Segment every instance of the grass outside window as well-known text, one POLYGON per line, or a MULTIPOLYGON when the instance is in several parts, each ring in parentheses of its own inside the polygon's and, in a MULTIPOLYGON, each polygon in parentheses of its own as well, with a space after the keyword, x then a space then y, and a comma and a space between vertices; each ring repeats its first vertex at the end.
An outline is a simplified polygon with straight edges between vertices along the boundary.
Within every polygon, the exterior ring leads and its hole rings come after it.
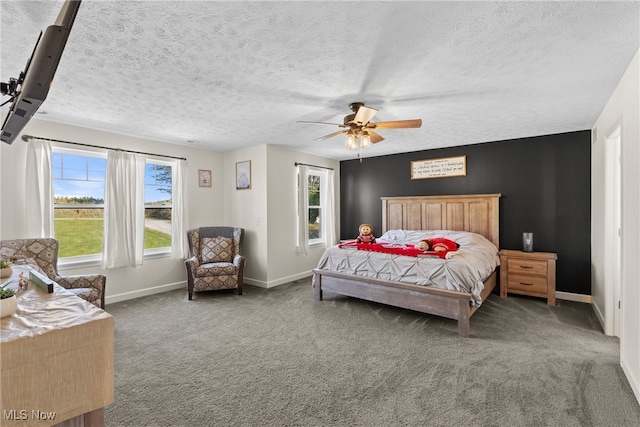
MULTIPOLYGON (((103 245, 103 218, 55 218, 55 237, 59 240, 60 244, 59 258, 63 258, 77 256, 98 254, 102 253, 103 245)), ((145 249, 167 247, 171 246, 171 235, 145 227, 144 242, 145 249)))

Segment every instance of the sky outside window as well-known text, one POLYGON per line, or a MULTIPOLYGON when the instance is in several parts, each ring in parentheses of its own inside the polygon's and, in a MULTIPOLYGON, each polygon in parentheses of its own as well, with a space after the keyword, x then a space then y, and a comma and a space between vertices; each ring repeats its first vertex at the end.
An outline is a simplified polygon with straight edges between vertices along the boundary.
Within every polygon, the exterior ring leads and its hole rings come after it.
POLYGON ((55 197, 89 197, 97 199, 104 199, 104 185, 107 158, 91 157, 69 154, 53 153, 52 159, 54 184, 54 193, 55 197))
MULTIPOLYGON (((57 153, 53 153, 52 159, 53 165, 54 191, 55 197, 91 197, 97 199, 104 199, 104 182, 106 174, 106 158, 57 153)), ((145 201, 149 203, 171 199, 171 193, 161 191, 162 187, 171 189, 171 174, 165 175, 159 173, 163 166, 147 163, 145 173, 145 201)))

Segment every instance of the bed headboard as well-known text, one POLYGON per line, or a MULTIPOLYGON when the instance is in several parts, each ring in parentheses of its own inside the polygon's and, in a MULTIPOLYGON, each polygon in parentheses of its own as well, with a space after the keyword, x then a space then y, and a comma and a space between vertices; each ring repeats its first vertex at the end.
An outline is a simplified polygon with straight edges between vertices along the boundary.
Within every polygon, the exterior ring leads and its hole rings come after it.
POLYGON ((499 247, 499 199, 502 194, 482 194, 478 195, 415 196, 401 197, 382 197, 382 233, 392 229, 421 230, 449 230, 473 232, 482 235, 499 247))

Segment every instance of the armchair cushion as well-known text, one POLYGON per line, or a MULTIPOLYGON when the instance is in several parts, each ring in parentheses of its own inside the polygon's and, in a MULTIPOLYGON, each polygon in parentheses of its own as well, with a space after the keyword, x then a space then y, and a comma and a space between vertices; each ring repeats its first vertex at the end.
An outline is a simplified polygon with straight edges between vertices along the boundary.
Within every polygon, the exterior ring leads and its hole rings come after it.
POLYGON ((217 236, 219 237, 205 237, 201 239, 201 263, 206 264, 210 263, 231 262, 234 256, 234 246, 232 238, 217 236))
POLYGON ((196 277, 203 277, 215 275, 234 275, 238 273, 238 267, 231 263, 225 262, 218 262, 214 263, 209 263, 200 265, 196 270, 196 277))

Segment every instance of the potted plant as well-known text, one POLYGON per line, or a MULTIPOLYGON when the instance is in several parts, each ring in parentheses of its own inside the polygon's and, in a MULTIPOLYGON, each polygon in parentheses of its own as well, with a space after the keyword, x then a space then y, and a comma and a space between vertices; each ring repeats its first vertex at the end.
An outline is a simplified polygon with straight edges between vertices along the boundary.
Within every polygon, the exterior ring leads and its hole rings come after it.
POLYGON ((17 301, 14 290, 7 287, 8 282, 0 286, 0 318, 13 314, 17 309, 17 301))
POLYGON ((1 260, 0 263, 0 278, 3 278, 10 277, 12 273, 11 265, 13 264, 10 261, 6 260, 1 260))

